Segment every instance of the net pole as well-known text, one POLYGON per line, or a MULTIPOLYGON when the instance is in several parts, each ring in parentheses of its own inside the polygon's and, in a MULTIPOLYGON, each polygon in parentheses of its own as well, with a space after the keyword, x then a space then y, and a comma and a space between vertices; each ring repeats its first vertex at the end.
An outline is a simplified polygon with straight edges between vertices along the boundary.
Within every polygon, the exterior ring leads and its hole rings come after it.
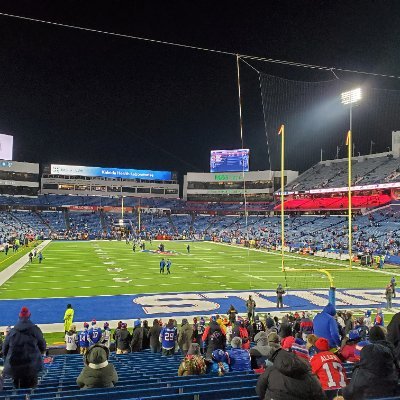
POLYGON ((284 257, 284 176, 285 146, 285 141, 284 126, 282 123, 279 133, 281 137, 281 194, 280 198, 281 202, 281 254, 281 267, 283 272, 285 272, 284 257))
POLYGON ((348 235, 349 267, 351 270, 352 266, 352 194, 351 190, 352 180, 352 108, 350 103, 350 128, 348 132, 347 137, 346 143, 348 148, 348 235))
POLYGON ((141 209, 140 204, 141 206, 141 201, 139 197, 138 213, 138 227, 139 233, 140 235, 141 227, 141 209))

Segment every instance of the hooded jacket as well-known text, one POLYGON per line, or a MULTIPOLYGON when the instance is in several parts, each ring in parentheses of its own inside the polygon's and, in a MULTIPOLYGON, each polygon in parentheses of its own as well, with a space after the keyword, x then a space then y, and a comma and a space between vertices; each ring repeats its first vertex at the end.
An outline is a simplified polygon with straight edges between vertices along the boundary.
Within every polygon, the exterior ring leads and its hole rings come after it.
POLYGON ((161 327, 158 322, 153 322, 153 326, 150 329, 148 334, 149 336, 150 342, 150 346, 154 348, 158 347, 160 345, 159 340, 160 333, 162 328, 161 327))
POLYGON ((250 371, 251 369, 251 362, 250 355, 248 351, 248 350, 237 348, 232 348, 232 350, 228 351, 227 352, 230 362, 229 361, 230 370, 233 371, 250 371))
POLYGON ((13 377, 19 377, 22 375, 36 375, 43 369, 42 354, 46 349, 46 343, 40 329, 28 319, 24 318, 20 318, 19 322, 10 330, 5 339, 3 346, 4 368, 4 374, 13 377))
POLYGON ((319 337, 327 339, 331 348, 335 347, 339 347, 341 343, 337 323, 334 317, 336 310, 332 304, 328 303, 324 308, 322 312, 317 314, 314 319, 314 334, 319 337))
POLYGON ((120 350, 129 350, 130 346, 131 335, 129 331, 126 329, 121 329, 117 332, 116 337, 116 348, 120 350))
POLYGON ((132 353, 133 352, 138 352, 142 350, 143 336, 143 328, 140 326, 138 326, 133 329, 132 336, 131 344, 130 344, 132 353))
POLYGON ((192 342, 193 330, 192 326, 188 323, 186 321, 186 323, 182 325, 179 333, 178 340, 178 344, 181 350, 186 351, 188 350, 192 342))
POLYGON ((363 347, 360 356, 360 362, 355 366, 350 383, 347 387, 343 389, 343 395, 346 400, 359 400, 371 398, 378 398, 394 396, 398 385, 398 372, 396 366, 396 361, 390 348, 382 343, 373 343, 363 347))
POLYGON ((88 351, 84 360, 85 365, 77 379, 77 384, 81 389, 96 388, 108 388, 113 387, 118 381, 118 376, 113 364, 108 363, 109 350, 105 347, 101 345, 93 345, 88 351))
POLYGON ((252 369, 258 369, 265 366, 265 361, 271 358, 275 351, 279 349, 280 347, 279 343, 268 342, 268 338, 265 332, 260 332, 255 335, 254 342, 255 340, 256 345, 252 348, 249 351, 251 358, 251 363, 252 369))
POLYGON ((394 346, 395 352, 397 359, 400 359, 400 312, 394 315, 387 328, 387 341, 389 341, 394 346))
POLYGON ((273 366, 267 368, 265 372, 259 377, 256 388, 257 393, 261 399, 268 400, 322 400, 326 399, 325 395, 319 382, 317 377, 312 374, 309 365, 292 353, 280 349, 272 356, 273 366))

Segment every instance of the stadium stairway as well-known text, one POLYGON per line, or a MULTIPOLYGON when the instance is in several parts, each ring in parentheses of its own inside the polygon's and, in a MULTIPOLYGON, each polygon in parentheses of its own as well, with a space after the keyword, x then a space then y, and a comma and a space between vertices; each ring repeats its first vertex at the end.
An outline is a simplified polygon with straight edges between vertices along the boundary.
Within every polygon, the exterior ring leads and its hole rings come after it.
MULTIPOLYGON (((55 356, 50 363, 46 364, 46 368, 40 377, 38 387, 34 389, 13 389, 11 381, 6 380, 4 390, 0 395, 0 400, 20 400, 33 399, 48 400, 52 399, 77 400, 105 398, 113 400, 141 399, 216 400, 222 400, 257 399, 255 388, 258 376, 252 372, 231 372, 221 377, 209 375, 177 377, 177 372, 181 359, 180 355, 168 357, 146 351, 124 355, 110 354, 110 361, 118 372, 119 380, 116 387, 81 390, 77 388, 76 379, 83 367, 83 360, 81 355, 63 355, 55 356)), ((352 364, 345 364, 347 375, 351 378, 352 364)))

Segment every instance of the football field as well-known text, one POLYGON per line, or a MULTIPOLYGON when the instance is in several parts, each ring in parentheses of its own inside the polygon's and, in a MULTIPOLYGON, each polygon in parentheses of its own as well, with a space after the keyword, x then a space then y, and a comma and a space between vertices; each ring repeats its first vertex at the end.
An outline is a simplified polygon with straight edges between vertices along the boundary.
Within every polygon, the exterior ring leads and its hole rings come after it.
POLYGON ((325 274, 316 269, 328 269, 334 279, 335 286, 339 288, 385 288, 393 274, 400 279, 397 268, 386 266, 382 272, 358 267, 351 270, 344 270, 347 263, 306 256, 287 254, 285 258, 286 273, 281 272, 281 258, 279 253, 262 251, 209 242, 190 242, 190 254, 186 251, 187 241, 164 242, 166 251, 171 254, 157 254, 156 250, 160 242, 146 243, 146 251, 141 253, 137 245, 135 254, 131 246, 122 241, 92 241, 88 242, 52 242, 43 250, 44 259, 42 265, 36 260, 31 264, 27 264, 0 288, 0 299, 9 299, 64 297, 152 293, 179 292, 195 292, 227 290, 274 289, 279 284, 295 289, 329 288, 329 281, 325 274), (172 260, 171 275, 159 274, 159 262, 163 258, 172 260))

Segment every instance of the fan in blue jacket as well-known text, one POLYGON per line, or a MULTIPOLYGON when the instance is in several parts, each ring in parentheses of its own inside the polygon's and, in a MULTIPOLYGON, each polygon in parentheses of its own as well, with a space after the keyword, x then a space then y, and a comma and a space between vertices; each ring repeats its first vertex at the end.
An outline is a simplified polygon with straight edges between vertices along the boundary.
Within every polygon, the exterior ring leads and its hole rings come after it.
POLYGON ((330 303, 328 303, 321 312, 316 315, 313 322, 314 324, 314 334, 318 337, 327 339, 331 348, 339 347, 341 343, 337 322, 334 317, 336 313, 335 307, 330 303))

